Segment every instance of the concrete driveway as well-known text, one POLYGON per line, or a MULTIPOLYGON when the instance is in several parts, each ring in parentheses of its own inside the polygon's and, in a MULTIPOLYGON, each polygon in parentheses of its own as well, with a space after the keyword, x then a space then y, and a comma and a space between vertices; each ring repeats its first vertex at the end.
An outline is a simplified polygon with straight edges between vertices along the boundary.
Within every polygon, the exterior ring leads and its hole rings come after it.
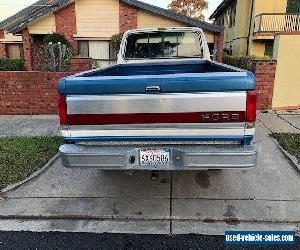
MULTIPOLYGON (((210 234, 223 234, 225 230, 295 230, 299 232, 300 218, 300 174, 284 155, 269 136, 270 130, 262 122, 258 122, 254 143, 259 147, 259 163, 256 168, 247 170, 237 170, 178 172, 161 171, 158 180, 151 180, 149 172, 135 172, 133 176, 126 175, 122 172, 102 171, 95 169, 67 169, 62 166, 59 158, 45 171, 41 175, 16 189, 3 194, 0 203, 0 230, 60 231, 93 232, 103 232, 177 234, 193 233, 210 234)), ((266 119, 261 115, 260 120, 266 119)))

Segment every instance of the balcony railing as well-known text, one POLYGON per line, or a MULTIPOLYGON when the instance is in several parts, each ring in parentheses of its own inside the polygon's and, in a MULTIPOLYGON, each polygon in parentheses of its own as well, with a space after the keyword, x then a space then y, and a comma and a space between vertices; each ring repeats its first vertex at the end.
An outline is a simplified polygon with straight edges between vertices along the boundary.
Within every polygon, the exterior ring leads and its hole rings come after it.
POLYGON ((268 33, 270 34, 278 32, 287 31, 300 31, 300 14, 291 14, 281 13, 279 14, 260 14, 255 17, 254 35, 255 34, 264 33, 268 33))

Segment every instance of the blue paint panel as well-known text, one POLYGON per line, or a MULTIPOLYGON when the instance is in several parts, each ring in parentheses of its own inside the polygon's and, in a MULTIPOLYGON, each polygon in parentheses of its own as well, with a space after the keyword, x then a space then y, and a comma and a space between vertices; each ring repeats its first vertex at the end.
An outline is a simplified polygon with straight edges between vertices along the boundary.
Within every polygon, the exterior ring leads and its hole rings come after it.
POLYGON ((110 141, 235 141, 244 142, 244 144, 249 145, 251 141, 253 138, 253 136, 198 136, 187 136, 189 137, 181 136, 174 137, 166 136, 158 136, 154 137, 150 136, 141 136, 137 137, 133 136, 126 136, 122 137, 118 136, 97 136, 95 137, 64 137, 65 144, 66 143, 71 144, 76 142, 99 141, 105 142, 110 141))
POLYGON ((251 135, 245 135, 243 140, 243 144, 246 145, 250 145, 251 141, 253 140, 253 136, 251 135))
POLYGON ((93 95, 116 94, 140 94, 145 93, 145 87, 149 85, 159 85, 161 88, 161 93, 184 93, 210 91, 236 91, 251 90, 255 89, 255 80, 252 72, 239 71, 238 69, 222 64, 203 61, 192 61, 186 62, 179 60, 179 62, 149 63, 139 64, 117 65, 103 69, 86 72, 74 76, 61 79, 59 86, 59 93, 62 95, 93 95))

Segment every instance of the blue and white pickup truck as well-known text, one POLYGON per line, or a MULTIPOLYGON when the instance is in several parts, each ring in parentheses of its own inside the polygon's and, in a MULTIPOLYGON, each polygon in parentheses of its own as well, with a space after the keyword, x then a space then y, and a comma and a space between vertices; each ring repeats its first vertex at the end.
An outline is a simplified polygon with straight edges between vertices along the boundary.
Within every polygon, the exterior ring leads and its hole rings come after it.
POLYGON ((61 79, 59 85, 59 115, 65 144, 60 147, 63 164, 67 167, 93 167, 112 170, 199 170, 255 167, 257 160, 257 148, 251 144, 254 135, 256 115, 256 103, 255 80, 253 74, 227 65, 211 61, 204 33, 200 28, 169 28, 167 29, 148 29, 132 30, 125 33, 118 53, 118 64, 107 68, 94 70, 61 79))

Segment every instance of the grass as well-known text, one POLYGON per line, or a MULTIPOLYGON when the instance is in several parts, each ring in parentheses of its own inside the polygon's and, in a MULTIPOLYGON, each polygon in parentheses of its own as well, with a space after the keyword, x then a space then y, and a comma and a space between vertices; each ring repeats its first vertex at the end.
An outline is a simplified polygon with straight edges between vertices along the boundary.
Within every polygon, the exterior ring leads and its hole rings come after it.
POLYGON ((278 141, 281 146, 292 155, 295 155, 299 162, 300 162, 300 134, 279 133, 278 133, 276 134, 274 134, 274 136, 278 141))
POLYGON ((0 190, 8 185, 24 179, 34 172, 39 169, 50 159, 58 152, 58 148, 63 142, 61 137, 50 137, 45 136, 41 137, 4 137, 0 138, 0 190))

